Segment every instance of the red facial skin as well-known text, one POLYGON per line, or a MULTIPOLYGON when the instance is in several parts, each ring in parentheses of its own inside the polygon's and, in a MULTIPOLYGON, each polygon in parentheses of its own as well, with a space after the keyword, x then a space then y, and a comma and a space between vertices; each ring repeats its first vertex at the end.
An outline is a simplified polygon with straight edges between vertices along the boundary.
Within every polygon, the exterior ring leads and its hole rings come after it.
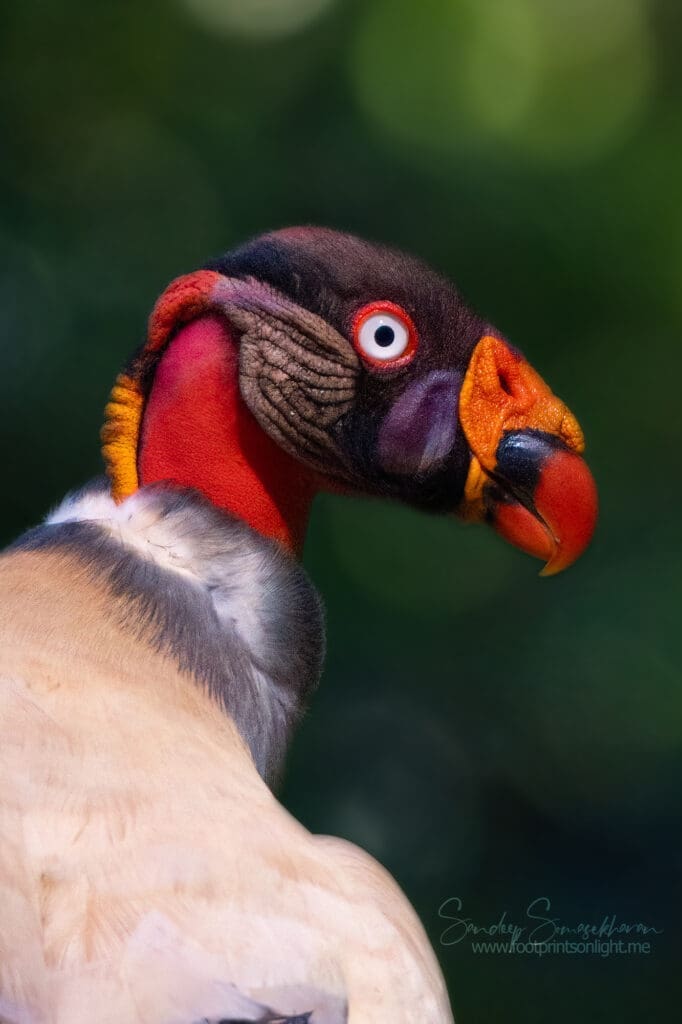
POLYGON ((140 485, 167 480, 182 486, 196 488, 216 505, 245 521, 262 534, 273 538, 296 554, 301 554, 312 498, 321 487, 317 475, 281 449, 259 426, 240 396, 238 385, 238 349, 226 320, 218 314, 207 314, 182 327, 161 357, 146 405, 138 454, 140 485))
MULTIPOLYGON (((215 311, 215 291, 222 278, 216 271, 200 271, 173 282, 159 300, 150 321, 148 351, 162 350, 144 406, 136 459, 139 484, 168 480, 200 491, 216 505, 226 509, 297 554, 301 552, 312 499, 318 490, 341 490, 285 452, 260 427, 239 395, 238 341, 224 316, 215 311)), ((496 478, 495 453, 498 442, 509 430, 554 433, 562 442, 538 464, 534 493, 519 502, 510 495, 520 493, 511 479, 508 496, 487 512, 499 532, 509 541, 546 562, 545 575, 564 569, 584 551, 593 533, 597 513, 596 487, 581 457, 582 435, 573 417, 520 355, 500 338, 484 336, 474 353, 460 399, 460 419, 478 466, 474 488, 467 487, 463 513, 470 518, 481 518, 484 479, 496 478)), ((418 348, 417 332, 407 312, 393 302, 376 301, 359 308, 350 326, 355 348, 372 374, 397 371, 410 362, 418 348), (383 313, 399 318, 408 330, 407 350, 394 360, 373 360, 358 344, 358 332, 369 316, 383 313)), ((134 478, 119 491, 119 500, 134 484, 134 478)))

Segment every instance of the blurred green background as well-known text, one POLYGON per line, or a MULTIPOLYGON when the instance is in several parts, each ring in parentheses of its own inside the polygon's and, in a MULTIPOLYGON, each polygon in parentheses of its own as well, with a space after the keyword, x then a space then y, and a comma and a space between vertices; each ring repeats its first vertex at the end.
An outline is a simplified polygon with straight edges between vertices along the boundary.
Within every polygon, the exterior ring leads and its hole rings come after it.
POLYGON ((105 3, 25 0, 0 6, 0 460, 3 467, 2 540, 35 522, 67 489, 100 471, 98 432, 109 383, 142 334, 148 310, 168 280, 262 230, 301 221, 328 224, 408 248, 453 277, 469 300, 519 346, 581 419, 602 500, 601 528, 588 555, 559 579, 539 580, 536 565, 479 527, 461 527, 384 505, 325 497, 316 504, 305 559, 329 609, 329 653, 324 682, 293 749, 283 800, 310 829, 344 835, 370 850, 394 873, 419 911, 440 957, 459 1023, 679 1020, 679 793, 682 780, 679 621, 682 592, 680 501, 682 273, 682 25, 676 0, 190 0, 105 3), (485 956, 440 943, 439 905, 453 895, 477 922, 523 917, 528 902, 544 895, 565 924, 611 915, 661 928, 649 956, 485 956))

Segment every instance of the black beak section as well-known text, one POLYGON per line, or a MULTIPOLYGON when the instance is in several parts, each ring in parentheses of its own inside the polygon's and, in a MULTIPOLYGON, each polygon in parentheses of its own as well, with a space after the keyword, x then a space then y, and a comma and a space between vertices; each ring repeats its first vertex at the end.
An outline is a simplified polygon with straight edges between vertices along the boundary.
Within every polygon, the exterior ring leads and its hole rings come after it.
POLYGON ((546 561, 541 575, 552 575, 564 569, 579 557, 590 542, 597 519, 597 494, 593 478, 583 459, 555 436, 541 431, 529 429, 505 434, 498 445, 496 464, 484 493, 487 514, 498 532, 517 547, 546 561))

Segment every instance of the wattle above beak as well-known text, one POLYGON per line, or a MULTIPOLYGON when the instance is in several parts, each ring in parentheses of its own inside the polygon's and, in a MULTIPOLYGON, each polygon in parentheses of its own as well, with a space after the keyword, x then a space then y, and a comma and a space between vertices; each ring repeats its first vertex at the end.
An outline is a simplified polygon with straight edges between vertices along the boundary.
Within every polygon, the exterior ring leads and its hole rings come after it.
POLYGON ((471 358, 460 396, 460 418, 471 452, 471 463, 460 514, 469 519, 485 519, 509 542, 546 563, 541 575, 554 575, 574 562, 588 546, 596 524, 598 504, 595 482, 581 455, 585 445, 578 422, 522 356, 499 338, 486 336, 479 341, 471 358))

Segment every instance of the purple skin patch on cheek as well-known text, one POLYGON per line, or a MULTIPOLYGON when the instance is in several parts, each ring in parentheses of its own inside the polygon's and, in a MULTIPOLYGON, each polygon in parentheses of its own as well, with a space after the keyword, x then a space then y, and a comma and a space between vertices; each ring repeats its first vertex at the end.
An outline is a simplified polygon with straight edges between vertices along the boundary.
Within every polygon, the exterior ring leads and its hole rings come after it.
POLYGON ((379 460, 384 471, 396 474, 425 474, 437 468, 447 457, 453 446, 458 428, 458 401, 463 375, 453 371, 434 371, 410 384, 387 413, 379 430, 378 447, 379 460))

